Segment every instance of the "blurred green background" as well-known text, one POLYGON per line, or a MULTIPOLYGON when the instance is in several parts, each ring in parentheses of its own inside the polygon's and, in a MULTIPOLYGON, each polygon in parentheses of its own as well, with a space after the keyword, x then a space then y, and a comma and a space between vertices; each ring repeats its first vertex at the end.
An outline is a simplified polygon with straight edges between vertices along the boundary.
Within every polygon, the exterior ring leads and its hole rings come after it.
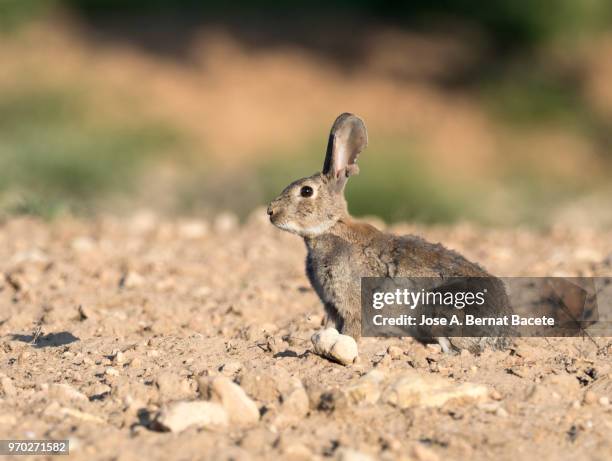
POLYGON ((370 132, 370 147, 360 156, 361 174, 349 182, 347 193, 351 210, 355 215, 377 215, 388 221, 410 220, 431 223, 470 221, 486 224, 546 226, 562 222, 612 226, 610 178, 612 171, 612 4, 605 0, 519 2, 507 0, 485 2, 464 0, 408 1, 331 0, 326 2, 237 1, 230 4, 198 1, 0 0, 0 214, 28 213, 51 217, 63 214, 128 213, 143 207, 170 214, 210 215, 229 208, 241 217, 270 200, 289 182, 320 169, 329 128, 337 114, 348 110, 364 117, 370 132))

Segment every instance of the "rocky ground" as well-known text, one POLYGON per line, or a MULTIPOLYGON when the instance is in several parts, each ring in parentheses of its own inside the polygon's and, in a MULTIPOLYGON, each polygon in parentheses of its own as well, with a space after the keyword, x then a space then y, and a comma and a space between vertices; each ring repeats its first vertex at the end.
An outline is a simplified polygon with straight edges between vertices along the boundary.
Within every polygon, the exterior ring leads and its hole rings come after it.
MULTIPOLYGON (((612 459, 612 339, 522 339, 512 350, 447 356, 436 346, 425 346, 408 339, 362 339, 357 362, 345 367, 314 354, 310 336, 321 327, 322 309, 303 273, 305 250, 299 238, 273 229, 260 209, 242 226, 230 215, 221 215, 213 222, 161 219, 145 211, 127 219, 104 217, 89 221, 62 219, 49 223, 31 219, 9 219, 0 226, 0 438, 70 438, 73 459, 342 459, 346 460, 395 459, 430 461, 446 459, 612 459)), ((561 228, 538 232, 526 230, 487 230, 461 225, 448 228, 395 227, 394 232, 415 232, 459 250, 498 275, 612 275, 612 233, 582 228, 561 228)))

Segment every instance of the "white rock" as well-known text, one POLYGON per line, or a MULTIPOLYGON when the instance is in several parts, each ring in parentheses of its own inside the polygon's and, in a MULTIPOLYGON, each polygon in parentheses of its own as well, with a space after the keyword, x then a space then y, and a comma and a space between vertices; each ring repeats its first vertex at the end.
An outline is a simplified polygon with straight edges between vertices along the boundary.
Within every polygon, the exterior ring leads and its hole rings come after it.
POLYGON ((126 358, 125 353, 124 353, 121 351, 117 351, 114 355, 113 359, 113 363, 120 365, 124 364, 126 362, 126 358))
POLYGON ((397 346, 389 346, 387 352, 390 357, 395 360, 401 358, 403 355, 403 349, 397 346))
POLYGON ((289 459, 295 461, 310 461, 314 459, 311 451, 308 447, 301 443, 296 442, 289 444, 282 449, 282 453, 285 459, 289 459))
POLYGON ((374 461, 373 457, 365 453, 351 449, 343 448, 339 450, 338 449, 338 453, 337 457, 338 461, 374 461))
POLYGON ((344 365, 352 364, 358 355, 358 348, 355 341, 352 337, 345 335, 341 335, 335 328, 328 328, 317 332, 312 336, 311 340, 313 344, 315 353, 336 361, 344 365))
POLYGON ((178 231, 179 237, 187 239, 198 239, 206 235, 208 231, 208 225, 205 221, 197 220, 186 220, 188 221, 181 222, 178 226, 178 231))
POLYGON ((8 376, 0 374, 0 395, 3 395, 2 394, 7 397, 11 397, 15 395, 16 395, 16 389, 12 381, 8 376))
POLYGON ((276 426, 281 426, 298 423, 308 414, 310 407, 309 397, 301 382, 297 380, 293 387, 282 397, 282 403, 279 410, 279 414, 275 422, 276 426))
POLYGON ((330 351, 330 356, 342 364, 346 365, 351 364, 354 362, 358 355, 358 349, 356 341, 352 337, 345 335, 340 335, 330 351))
POLYGON ((67 384, 61 383, 54 383, 49 385, 48 390, 48 394, 50 398, 59 400, 60 401, 88 401, 88 397, 84 394, 67 384))
POLYGON ((221 376, 216 378, 212 381, 210 389, 213 396, 219 399, 227 412, 232 423, 240 425, 250 425, 258 422, 260 417, 259 409, 255 403, 244 391, 240 386, 236 384, 226 377, 221 376))
POLYGON ((428 375, 422 375, 417 372, 408 372, 400 376, 385 392, 383 399, 384 401, 400 408, 405 408, 413 406, 434 407, 439 407, 451 400, 486 400, 489 392, 487 386, 469 383, 457 384, 449 380, 439 377, 428 375))
POLYGON ((144 277, 138 273, 133 271, 128 271, 122 278, 120 282, 120 286, 128 288, 132 288, 140 286, 144 283, 144 277))
POLYGON ((162 409, 156 419, 156 423, 161 429, 173 432, 180 432, 190 427, 194 427, 210 429, 222 428, 228 426, 228 415, 224 408, 218 403, 202 401, 178 401, 162 409))
POLYGON ((431 449, 419 443, 418 443, 412 447, 411 454, 413 459, 417 461, 440 461, 440 457, 431 449))
POLYGON ((311 340, 313 344, 315 353, 322 355, 327 355, 331 350, 340 335, 340 334, 336 329, 332 328, 328 328, 323 330, 318 331, 312 336, 311 340))
POLYGON ((119 371, 115 368, 111 367, 107 367, 105 370, 105 374, 109 376, 117 376, 119 375, 119 371))
POLYGON ((363 402, 373 404, 379 400, 381 393, 381 386, 385 378, 385 374, 379 370, 375 369, 364 375, 354 384, 348 387, 345 392, 352 403, 359 403, 363 402))

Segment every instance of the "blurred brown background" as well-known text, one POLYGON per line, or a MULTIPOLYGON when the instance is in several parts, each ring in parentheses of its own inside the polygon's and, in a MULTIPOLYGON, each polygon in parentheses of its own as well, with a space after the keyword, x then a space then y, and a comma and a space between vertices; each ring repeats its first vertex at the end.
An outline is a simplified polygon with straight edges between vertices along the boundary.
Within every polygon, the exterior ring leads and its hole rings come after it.
POLYGON ((150 208, 162 213, 206 215, 226 208, 241 216, 272 198, 290 181, 320 169, 329 128, 336 115, 347 110, 363 116, 369 128, 370 146, 360 159, 362 173, 350 182, 347 193, 353 214, 379 216, 388 221, 409 220, 431 223, 470 221, 486 224, 542 226, 577 223, 609 227, 612 223, 610 179, 612 170, 612 5, 605 0, 521 2, 450 0, 436 2, 354 1, 303 2, 245 1, 226 3, 186 1, 0 0, 0 214, 31 213, 51 217, 61 214, 130 213, 133 209, 150 208))

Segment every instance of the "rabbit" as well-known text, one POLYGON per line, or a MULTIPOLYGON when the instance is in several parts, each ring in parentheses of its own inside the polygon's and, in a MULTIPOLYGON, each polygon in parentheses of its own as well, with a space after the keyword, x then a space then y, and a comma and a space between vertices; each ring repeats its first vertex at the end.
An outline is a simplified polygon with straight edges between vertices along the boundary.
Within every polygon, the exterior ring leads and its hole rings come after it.
MULTIPOLYGON (((335 121, 331 129, 322 171, 292 182, 268 206, 267 213, 272 224, 278 228, 302 236, 307 249, 306 268, 307 277, 324 306, 326 316, 325 327, 331 327, 358 340, 361 335, 361 316, 360 285, 361 277, 491 277, 483 268, 439 244, 432 244, 417 236, 398 236, 384 233, 369 224, 355 220, 349 215, 344 190, 348 178, 358 174, 357 157, 367 147, 368 137, 364 121, 354 114, 342 113, 335 121)), ((506 342, 503 338, 440 338, 436 339, 446 353, 456 352, 461 349, 478 350, 488 345, 503 348, 506 342)), ((494 310, 503 311, 509 307, 502 281, 493 278, 499 301, 494 310)))

